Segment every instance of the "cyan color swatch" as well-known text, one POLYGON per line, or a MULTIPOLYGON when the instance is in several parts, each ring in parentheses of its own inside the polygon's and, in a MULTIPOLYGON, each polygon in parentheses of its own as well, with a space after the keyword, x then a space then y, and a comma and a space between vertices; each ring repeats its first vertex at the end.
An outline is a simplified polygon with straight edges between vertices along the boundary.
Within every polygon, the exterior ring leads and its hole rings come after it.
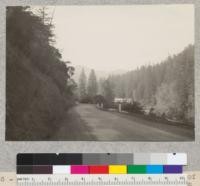
POLYGON ((149 174, 162 174, 163 172, 163 166, 161 165, 147 165, 146 168, 146 173, 149 174))

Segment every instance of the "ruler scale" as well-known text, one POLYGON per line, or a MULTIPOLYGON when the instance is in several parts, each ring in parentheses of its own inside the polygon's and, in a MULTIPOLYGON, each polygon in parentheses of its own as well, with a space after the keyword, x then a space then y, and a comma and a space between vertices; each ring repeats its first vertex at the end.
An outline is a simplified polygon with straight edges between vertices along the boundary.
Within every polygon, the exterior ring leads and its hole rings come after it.
POLYGON ((187 184, 187 175, 183 174, 171 175, 149 175, 144 175, 110 175, 76 175, 24 175, 19 175, 17 176, 17 180, 18 186, 38 186, 42 185, 49 186, 114 186, 118 185, 123 186, 157 186, 186 186, 187 184))
MULTIPOLYGON (((25 177, 25 175, 18 176, 15 172, 0 172, 0 186, 14 186, 21 185, 21 186, 25 185, 22 180, 21 178, 25 177), (17 182, 17 176, 18 178, 18 185, 17 182)), ((194 172, 188 172, 184 173, 187 175, 187 186, 199 186, 200 184, 200 172, 196 171, 197 172, 192 171, 194 172)), ((65 179, 62 183, 61 181, 57 183, 57 186, 62 186, 66 185, 66 181, 65 179)), ((165 179, 169 178, 167 176, 172 176, 168 174, 165 179)), ((33 183, 30 185, 35 186, 37 185, 33 183)), ((140 186, 145 186, 143 182, 140 186)), ((172 183, 172 186, 174 186, 176 185, 172 183)), ((159 186, 158 183, 157 185, 153 185, 155 186, 159 186)), ((46 183, 46 186, 48 186, 48 183, 46 183)), ((134 177, 133 179, 136 181, 136 180, 134 177)), ((42 186, 41 183, 40 186, 42 186)), ((177 176, 179 175, 174 175, 177 176)), ((93 185, 95 186, 94 183, 93 185)), ((31 176, 30 174, 29 176, 31 176)))

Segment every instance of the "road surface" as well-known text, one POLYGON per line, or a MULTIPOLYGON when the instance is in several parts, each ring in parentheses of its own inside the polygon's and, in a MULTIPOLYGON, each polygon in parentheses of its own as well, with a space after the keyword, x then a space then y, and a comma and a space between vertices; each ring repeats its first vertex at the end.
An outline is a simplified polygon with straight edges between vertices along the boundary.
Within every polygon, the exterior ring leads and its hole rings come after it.
POLYGON ((54 138, 58 140, 79 140, 88 141, 92 140, 103 141, 185 141, 193 139, 193 129, 186 127, 182 127, 170 125, 169 124, 157 123, 141 118, 121 113, 106 111, 101 110, 95 107, 95 105, 85 104, 79 104, 71 109, 68 114, 67 118, 67 124, 64 120, 60 128, 54 137, 54 138))

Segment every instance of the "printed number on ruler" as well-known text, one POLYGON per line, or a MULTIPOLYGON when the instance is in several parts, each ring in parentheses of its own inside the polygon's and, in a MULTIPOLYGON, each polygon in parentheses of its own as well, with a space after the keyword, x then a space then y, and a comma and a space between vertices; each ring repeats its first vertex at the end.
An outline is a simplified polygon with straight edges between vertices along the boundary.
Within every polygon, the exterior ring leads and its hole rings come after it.
POLYGON ((187 186, 200 186, 200 172, 195 171, 197 172, 191 171, 193 172, 187 172, 187 186))
POLYGON ((16 179, 16 174, 11 172, 0 172, 0 186, 16 186, 16 182, 17 184, 16 179))
POLYGON ((49 186, 98 186, 117 186, 115 185, 122 186, 164 186, 187 186, 187 175, 183 174, 174 174, 168 175, 164 174, 160 175, 130 175, 126 174, 128 175, 18 175, 17 178, 18 186, 43 186, 41 185, 49 186))

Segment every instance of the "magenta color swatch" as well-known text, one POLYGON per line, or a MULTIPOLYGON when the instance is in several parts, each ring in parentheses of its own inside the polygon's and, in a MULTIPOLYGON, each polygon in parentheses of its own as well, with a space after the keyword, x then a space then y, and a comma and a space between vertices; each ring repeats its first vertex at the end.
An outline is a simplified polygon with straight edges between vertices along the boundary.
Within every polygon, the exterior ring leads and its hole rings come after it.
POLYGON ((89 167, 86 165, 71 165, 71 174, 89 174, 89 167))

